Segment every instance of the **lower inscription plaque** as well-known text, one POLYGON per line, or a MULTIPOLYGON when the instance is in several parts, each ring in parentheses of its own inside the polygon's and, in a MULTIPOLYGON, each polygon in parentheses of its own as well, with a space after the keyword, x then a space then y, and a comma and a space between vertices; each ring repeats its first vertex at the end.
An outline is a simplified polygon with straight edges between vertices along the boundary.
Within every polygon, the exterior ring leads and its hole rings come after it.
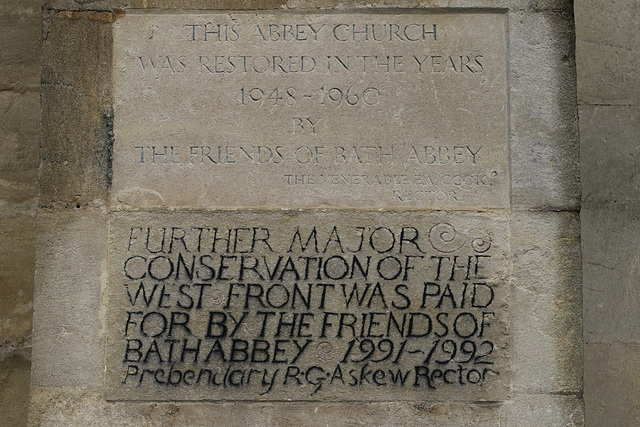
POLYGON ((264 212, 247 211, 202 213, 116 213, 111 225, 107 362, 107 393, 111 400, 503 400, 506 396, 508 382, 507 296, 507 226, 504 217, 492 214, 367 212, 264 212))

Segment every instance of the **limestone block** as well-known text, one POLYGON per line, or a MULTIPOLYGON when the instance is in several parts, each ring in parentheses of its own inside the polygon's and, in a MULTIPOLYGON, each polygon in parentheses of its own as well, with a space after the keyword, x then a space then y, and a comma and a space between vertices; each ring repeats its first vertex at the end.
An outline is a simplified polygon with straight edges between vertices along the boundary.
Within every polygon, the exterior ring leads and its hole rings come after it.
POLYGON ((110 22, 112 14, 72 13, 53 13, 45 23, 44 59, 42 69, 42 125, 44 130, 41 143, 40 206, 84 206, 104 199, 110 182, 111 141, 112 116, 110 102, 111 33, 110 22))
POLYGON ((638 201, 637 192, 640 187, 640 147, 637 139, 640 132, 640 107, 600 106, 591 106, 585 105, 580 107, 581 159, 581 163, 583 190, 583 200, 586 204, 610 201, 621 203, 634 203, 638 201))
POLYGON ((640 261, 640 231, 640 213, 634 205, 620 204, 597 205, 591 204, 582 213, 583 230, 584 270, 584 334, 586 342, 605 342, 618 341, 640 343, 640 319, 638 315, 640 273, 638 268, 640 261))
POLYGON ((15 427, 23 427, 27 425, 27 420, 29 396, 30 364, 30 348, 23 348, 18 350, 7 349, 3 349, 0 355, 0 414, 2 414, 2 421, 3 425, 15 427))
POLYGON ((19 5, 14 2, 4 2, 0 7, 0 26, 3 30, 0 34, 0 90, 15 90, 21 92, 38 89, 40 78, 40 56, 41 24, 40 1, 31 0, 19 5))
POLYGON ((582 332, 581 315, 582 311, 581 272, 579 245, 579 222, 577 214, 567 213, 546 213, 516 212, 512 214, 511 233, 513 279, 511 320, 513 331, 513 355, 514 389, 518 392, 579 392, 582 388, 582 332))
POLYGON ((24 211, 32 212, 36 209, 38 164, 39 118, 40 101, 38 92, 29 92, 21 93, 3 90, 0 94, 0 149, 4 153, 0 158, 0 209, 6 213, 14 207, 24 211))
POLYGON ((98 386, 102 383, 104 352, 104 308, 102 300, 106 277, 106 254, 107 222, 104 214, 84 211, 55 215, 41 212, 38 217, 36 273, 36 287, 34 297, 33 365, 32 382, 33 386, 98 386))
POLYGON ((35 218, 27 215, 18 216, 0 216, 0 284, 0 345, 8 342, 13 343, 25 340, 31 333, 32 316, 33 266, 35 259, 35 218))
POLYGON ((577 33, 576 54, 578 77, 578 96, 581 103, 621 105, 638 105, 640 98, 640 79, 637 72, 637 57, 640 50, 640 39, 637 34, 637 24, 640 19, 640 8, 637 2, 616 0, 608 2, 603 2, 596 0, 588 0, 580 2, 580 7, 576 7, 576 29, 577 33))
POLYGON ((0 14, 40 14, 43 1, 41 0, 21 0, 18 2, 4 2, 0 4, 0 14))
POLYGON ((626 343, 618 341, 611 342, 586 342, 585 347, 585 403, 587 426, 594 427, 605 425, 638 425, 640 421, 640 406, 637 398, 640 394, 640 384, 638 380, 640 376, 640 346, 636 343, 626 343))
POLYGON ((579 204, 580 196, 579 173, 579 145, 577 131, 577 118, 574 74, 572 18, 570 14, 553 12, 533 13, 522 13, 510 14, 510 44, 511 58, 510 63, 511 169, 516 172, 512 178, 512 204, 518 208, 576 210, 579 204))
POLYGON ((577 56, 577 63, 578 69, 582 70, 584 77, 581 81, 579 96, 582 102, 589 102, 594 104, 611 105, 637 105, 640 98, 639 81, 636 68, 632 65, 639 49, 590 41, 577 40, 577 52, 589 52, 590 56, 584 55, 577 56))

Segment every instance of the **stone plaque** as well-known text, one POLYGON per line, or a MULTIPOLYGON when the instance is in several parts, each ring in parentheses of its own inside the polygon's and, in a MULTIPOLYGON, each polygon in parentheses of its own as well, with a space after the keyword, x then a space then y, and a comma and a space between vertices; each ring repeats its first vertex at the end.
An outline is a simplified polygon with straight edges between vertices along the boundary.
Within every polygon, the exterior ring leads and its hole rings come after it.
POLYGON ((414 10, 409 12, 323 13, 265 13, 157 14, 129 12, 114 24, 115 135, 112 202, 117 206, 210 208, 297 207, 504 208, 509 206, 509 177, 507 136, 506 15, 499 13, 426 13, 414 10))
POLYGON ((503 214, 342 211, 296 212, 239 211, 231 213, 114 213, 110 236, 107 365, 107 397, 112 400, 226 400, 497 401, 506 399, 509 386, 507 219, 503 214))

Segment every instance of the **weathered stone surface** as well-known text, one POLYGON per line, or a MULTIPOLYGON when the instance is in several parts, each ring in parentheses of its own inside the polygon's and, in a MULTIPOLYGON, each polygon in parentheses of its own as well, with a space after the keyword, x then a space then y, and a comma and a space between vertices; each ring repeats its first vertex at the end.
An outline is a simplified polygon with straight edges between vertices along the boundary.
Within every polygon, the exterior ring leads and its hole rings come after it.
POLYGON ((28 404, 29 399, 30 361, 30 348, 23 348, 17 351, 9 350, 0 350, 0 411, 2 424, 7 426, 18 427, 22 427, 27 425, 28 404))
POLYGON ((579 148, 575 89, 574 38, 571 14, 550 12, 532 14, 523 12, 511 14, 509 19, 511 59, 509 80, 510 94, 510 117, 511 165, 512 171, 518 171, 512 175, 512 204, 519 208, 577 210, 580 199, 579 164, 579 148))
POLYGON ((41 22, 40 6, 41 2, 32 0, 19 5, 14 2, 4 2, 0 7, 0 26, 3 30, 0 34, 0 90, 13 90, 21 92, 37 89, 39 85, 40 58, 39 53, 41 48, 40 44, 41 22))
POLYGON ((36 276, 37 287, 34 295, 34 320, 32 385, 37 386, 95 386, 102 382, 104 354, 104 320, 103 289, 106 285, 106 274, 101 273, 106 269, 107 220, 105 214, 85 212, 52 215, 41 212, 38 217, 36 276))
POLYGON ((354 3, 347 3, 340 0, 292 0, 288 1, 280 0, 253 0, 239 4, 233 0, 218 1, 214 4, 207 0, 61 0, 46 0, 45 5, 52 8, 74 10, 107 10, 112 8, 151 9, 173 9, 194 10, 207 9, 211 10, 240 9, 254 10, 269 9, 276 9, 281 7, 305 9, 318 8, 355 8, 378 7, 427 8, 507 8, 513 10, 526 10, 535 12, 547 10, 555 10, 572 11, 572 2, 568 0, 392 0, 359 1, 354 3))
POLYGON ((640 84, 637 71, 632 64, 640 49, 614 44, 614 45, 593 41, 577 40, 577 49, 580 50, 593 52, 593 59, 588 59, 583 56, 578 56, 578 65, 588 77, 583 78, 580 88, 581 99, 589 99, 593 104, 614 105, 637 105, 640 98, 640 84))
POLYGON ((640 107, 600 106, 580 106, 581 120, 581 143, 583 198, 585 203, 613 202, 634 204, 638 202, 637 192, 640 187, 640 147, 638 143, 638 135, 640 135, 640 107))
POLYGON ((111 176, 112 113, 111 108, 111 13, 102 14, 61 12, 52 14, 45 23, 44 59, 42 66, 42 125, 46 130, 42 135, 40 179, 40 205, 45 207, 58 206, 80 207, 105 200, 111 176))
POLYGON ((32 409, 29 422, 34 425, 56 427, 62 424, 70 427, 91 425, 100 426, 120 426, 162 425, 204 427, 211 425, 213 419, 217 425, 278 426, 300 425, 324 427, 337 425, 351 427, 360 426, 391 427, 399 425, 415 427, 427 425, 436 427, 455 426, 481 426, 492 427, 500 424, 501 407, 494 403, 461 404, 457 403, 391 402, 344 403, 312 402, 279 402, 257 403, 239 402, 229 403, 213 402, 184 404, 169 402, 165 403, 105 402, 99 391, 59 387, 43 388, 37 387, 32 390, 32 409))
POLYGON ((111 223, 107 371, 108 398, 114 400, 254 400, 383 401, 406 400, 452 401, 505 400, 510 383, 507 311, 507 224, 503 216, 439 213, 327 212, 272 212, 119 214, 111 223))
POLYGON ((35 217, 38 189, 37 181, 40 114, 39 98, 41 35, 41 1, 37 0, 0 1, 0 105, 0 425, 26 427, 29 398, 30 374, 30 340, 32 325, 33 276, 35 253, 35 217))
POLYGON ((512 214, 511 233, 511 260, 513 271, 512 303, 510 313, 513 337, 513 358, 514 390, 521 392, 579 392, 582 388, 582 374, 583 370, 581 309, 582 305, 580 252, 579 243, 579 214, 567 213, 546 213, 518 212, 512 214))
POLYGON ((607 2, 598 0, 587 0, 581 2, 576 9, 577 50, 578 94, 581 103, 623 105, 638 105, 640 100, 640 79, 637 72, 638 56, 640 49, 640 39, 637 35, 637 23, 640 19, 640 8, 637 2, 630 2, 615 0, 607 2))
POLYGON ((41 9, 44 2, 41 0, 18 0, 14 2, 4 2, 0 3, 0 14, 40 14, 41 9))
POLYGON ((31 332, 32 321, 33 269, 35 254, 35 218, 25 215, 18 216, 0 216, 0 346, 9 343, 14 343, 27 340, 31 332))
POLYGON ((536 394, 523 394, 517 396, 512 400, 503 404, 503 418, 500 425, 523 427, 555 427, 559 426, 570 427, 579 427, 584 426, 585 422, 584 406, 581 399, 575 396, 571 396, 536 394))
POLYGON ((640 395, 637 382, 640 353, 638 279, 638 255, 640 210, 638 203, 638 149, 640 86, 638 75, 640 40, 637 29, 640 18, 640 6, 637 2, 587 0, 576 3, 576 53, 580 118, 582 176, 583 180, 582 237, 584 284, 585 389, 586 426, 617 425, 636 425, 640 423, 640 395))
POLYGON ((610 342, 599 342, 585 343, 585 402, 587 426, 592 427, 607 425, 640 425, 640 405, 637 398, 640 393, 640 346, 636 343, 625 343, 617 341, 610 342))
POLYGON ((640 297, 638 290, 640 279, 640 231, 640 213, 636 207, 619 204, 596 205, 590 204, 582 214, 583 227, 584 273, 584 287, 585 309, 584 334, 586 342, 606 342, 617 341, 640 343, 640 317, 636 315, 640 297))
POLYGON ((39 115, 40 100, 38 92, 30 92, 22 93, 11 91, 0 91, 0 149, 4 154, 0 158, 0 209, 4 214, 14 211, 34 213, 37 205, 37 177, 39 160, 38 155, 39 125, 40 113, 39 115))
POLYGON ((154 15, 129 13, 115 23, 115 131, 113 203, 127 207, 320 207, 352 207, 503 208, 509 205, 509 170, 508 166, 505 14, 278 14, 154 15))

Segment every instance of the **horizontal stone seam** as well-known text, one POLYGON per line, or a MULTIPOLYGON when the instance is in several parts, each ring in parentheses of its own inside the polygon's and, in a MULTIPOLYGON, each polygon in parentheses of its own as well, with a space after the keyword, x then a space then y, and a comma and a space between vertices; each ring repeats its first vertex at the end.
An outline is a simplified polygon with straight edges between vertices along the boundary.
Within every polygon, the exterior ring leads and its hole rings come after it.
MULTIPOLYGON (((70 83, 65 82, 61 81, 49 81, 41 80, 41 88, 55 87, 62 88, 67 88, 76 91, 82 95, 89 96, 90 94, 82 88, 70 83)), ((54 96, 50 96, 46 99, 56 98, 54 96)))
MULTIPOLYGON (((354 211, 381 212, 423 212, 444 213, 448 212, 469 213, 498 213, 521 212, 558 212, 577 213, 581 212, 581 207, 569 208, 519 208, 515 207, 507 208, 469 209, 452 207, 439 209, 424 207, 370 207, 365 206, 361 207, 328 206, 310 207, 273 207, 269 206, 231 207, 226 206, 210 207, 171 206, 165 207, 132 207, 108 207, 109 212, 149 212, 153 213, 172 212, 205 212, 254 211, 283 212, 306 212, 310 211, 327 212, 339 211, 350 212, 354 211)), ((106 205, 105 201, 96 199, 92 203, 76 204, 72 202, 63 202, 38 206, 39 210, 56 209, 64 209, 71 208, 75 210, 84 208, 93 209, 103 209, 106 205)))
POLYGON ((0 87, 0 93, 8 92, 11 93, 21 94, 32 93, 36 93, 40 91, 40 85, 33 86, 21 85, 19 86, 6 86, 0 87))
POLYGON ((575 397, 581 401, 583 397, 583 390, 575 391, 539 391, 541 392, 533 391, 522 391, 518 390, 513 393, 514 397, 519 395, 532 396, 562 396, 575 397))
POLYGON ((575 215, 580 214, 580 210, 570 210, 550 209, 546 210, 530 209, 478 210, 459 210, 453 209, 445 210, 423 209, 390 208, 380 209, 356 208, 237 208, 159 208, 116 209, 110 208, 105 204, 83 204, 79 206, 71 203, 39 206, 32 211, 17 212, 4 215, 0 212, 0 217, 6 217, 24 215, 34 216, 39 215, 74 214, 115 214, 120 215, 125 214, 201 214, 206 215, 212 213, 239 213, 276 214, 315 213, 319 214, 328 213, 345 213, 360 212, 383 213, 417 213, 427 215, 449 213, 474 215, 484 215, 501 214, 505 215, 526 213, 539 214, 566 214, 575 215))
POLYGON ((37 209, 38 214, 41 213, 48 213, 46 212, 56 213, 61 211, 88 212, 94 211, 97 212, 104 212, 106 205, 102 203, 94 204, 61 203, 60 205, 39 205, 37 209))
POLYGON ((454 212, 461 214, 508 214, 510 210, 488 210, 484 211, 472 210, 443 210, 421 209, 391 208, 380 209, 358 208, 293 208, 289 209, 277 208, 247 208, 243 207, 237 208, 163 208, 154 209, 148 208, 126 209, 115 209, 106 207, 106 205, 95 205, 85 204, 78 206, 72 203, 67 203, 58 205, 46 205, 38 206, 37 210, 37 214, 55 214, 69 212, 78 213, 82 212, 91 213, 130 214, 177 214, 181 213, 188 214, 231 213, 237 212, 244 213, 263 213, 267 214, 290 213, 333 213, 338 212, 349 213, 356 212, 379 213, 407 213, 412 212, 426 214, 437 214, 454 212))
POLYGON ((230 11, 247 12, 256 11, 260 12, 277 11, 292 12, 290 13, 313 11, 326 11, 335 10, 346 13, 356 10, 364 10, 373 12, 382 9, 403 11, 401 10, 435 10, 455 13, 459 12, 496 11, 494 12, 513 13, 523 12, 536 13, 550 13, 569 14, 573 15, 573 11, 571 7, 565 9, 559 8, 516 7, 510 8, 507 6, 459 6, 455 7, 420 5, 398 5, 391 6, 386 4, 374 3, 351 4, 349 8, 345 9, 342 4, 331 7, 308 7, 300 8, 288 6, 288 9, 276 8, 230 8, 226 7, 222 8, 217 8, 213 5, 189 8, 185 8, 181 6, 157 7, 129 7, 108 9, 94 8, 77 8, 49 6, 45 6, 44 10, 52 12, 79 12, 112 13, 120 11, 125 12, 128 10, 163 11, 198 12, 206 13, 208 11, 230 11))
POLYGON ((606 207, 619 207, 628 208, 632 210, 636 209, 640 209, 640 200, 620 200, 602 199, 595 197, 590 197, 583 199, 582 203, 583 207, 583 210, 589 210, 589 208, 606 207))
POLYGON ((559 8, 538 8, 534 6, 530 8, 510 9, 513 11, 530 11, 534 13, 554 13, 569 14, 574 15, 572 7, 570 6, 565 9, 559 8))
MULTIPOLYGON (((138 399, 134 400, 116 399, 105 399, 107 404, 140 404, 144 403, 190 405, 214 404, 225 405, 256 405, 261 406, 275 403, 283 405, 288 405, 295 406, 303 404, 328 405, 342 405, 346 406, 360 404, 377 404, 382 405, 386 404, 425 405, 425 400, 348 400, 334 401, 302 400, 247 400, 213 399, 185 400, 150 400, 138 399)), ((498 401, 470 401, 458 400, 454 401, 442 400, 440 401, 432 400, 426 405, 431 406, 452 405, 459 405, 489 407, 499 407, 510 400, 498 401)), ((44 388, 58 388, 55 386, 38 386, 44 388)))
POLYGON ((9 207, 8 209, 6 205, 0 208, 0 218, 5 219, 17 218, 22 217, 35 217, 37 213, 37 207, 29 208, 23 208, 19 206, 9 207))
POLYGON ((62 8, 50 7, 45 7, 44 12, 75 12, 80 13, 84 15, 88 15, 90 13, 118 13, 124 11, 124 8, 115 7, 110 9, 100 8, 90 9, 92 8, 72 8, 66 7, 62 8))
MULTIPOLYGON (((580 207, 572 208, 515 208, 493 209, 460 209, 456 208, 440 209, 423 208, 389 207, 382 208, 376 207, 279 207, 156 207, 115 207, 107 207, 109 213, 138 213, 142 212, 155 213, 195 213, 218 212, 266 212, 270 213, 287 212, 358 212, 363 211, 375 213, 394 212, 444 213, 450 212, 474 214, 502 214, 527 212, 538 213, 569 213, 573 214, 582 212, 580 207)), ((38 210, 47 211, 45 210, 72 209, 76 211, 85 209, 90 210, 102 210, 105 205, 84 204, 80 206, 64 202, 60 204, 48 205, 40 205, 38 210)))
POLYGON ((621 104, 609 103, 594 103, 588 102, 584 101, 586 102, 580 102, 578 103, 578 107, 586 106, 605 107, 630 107, 635 108, 640 107, 640 104, 636 103, 625 103, 621 104))
POLYGON ((8 341, 0 344, 0 358, 9 354, 23 350, 23 349, 32 348, 32 334, 23 336, 24 340, 20 342, 21 341, 8 341))
MULTIPOLYGON (((303 404, 313 404, 319 407, 339 405, 349 406, 359 404, 385 405, 386 404, 425 405, 424 400, 353 400, 339 401, 297 400, 296 401, 286 400, 225 400, 217 399, 195 400, 145 400, 139 399, 135 400, 109 399, 105 398, 104 402, 108 405, 129 404, 145 404, 150 403, 186 406, 214 405, 233 406, 241 404, 251 406, 263 406, 274 403, 281 405, 296 406, 303 404)), ((430 401, 424 406, 433 407, 445 405, 449 405, 489 407, 499 407, 510 400, 498 401, 442 401, 430 401)), ((89 395, 93 394, 98 395, 102 398, 102 389, 98 387, 84 386, 65 386, 43 385, 35 385, 39 390, 58 390, 62 392, 66 390, 71 391, 79 388, 85 395, 89 395)))
POLYGON ((11 10, 4 13, 0 13, 0 16, 10 17, 17 16, 38 16, 40 13, 40 7, 29 8, 27 7, 19 7, 19 4, 16 8, 11 10))
POLYGON ((521 208, 513 207, 509 210, 512 212, 525 212, 542 213, 546 212, 559 213, 580 213, 582 209, 582 205, 577 205, 579 206, 564 208, 546 207, 538 208, 532 207, 534 208, 521 208))
POLYGON ((640 341, 629 341, 625 340, 615 339, 614 340, 604 341, 584 341, 585 346, 586 345, 591 344, 617 344, 615 343, 629 345, 640 346, 640 341))
POLYGON ((632 52, 638 50, 638 49, 633 47, 629 47, 622 45, 604 41, 599 41, 591 39, 579 37, 577 37, 576 40, 578 42, 582 42, 592 44, 602 45, 627 50, 632 52))
POLYGON ((228 206, 206 207, 176 206, 160 206, 156 207, 132 206, 111 206, 109 210, 115 212, 132 212, 145 211, 157 213, 158 212, 195 212, 218 211, 222 212, 235 211, 262 211, 285 212, 327 211, 328 212, 334 211, 351 212, 365 211, 374 213, 379 212, 452 212, 485 213, 507 213, 509 208, 468 209, 452 207, 438 209, 425 207, 399 207, 395 206, 383 207, 364 206, 360 207, 334 206, 306 206, 302 207, 284 206, 256 206, 240 207, 228 206))

